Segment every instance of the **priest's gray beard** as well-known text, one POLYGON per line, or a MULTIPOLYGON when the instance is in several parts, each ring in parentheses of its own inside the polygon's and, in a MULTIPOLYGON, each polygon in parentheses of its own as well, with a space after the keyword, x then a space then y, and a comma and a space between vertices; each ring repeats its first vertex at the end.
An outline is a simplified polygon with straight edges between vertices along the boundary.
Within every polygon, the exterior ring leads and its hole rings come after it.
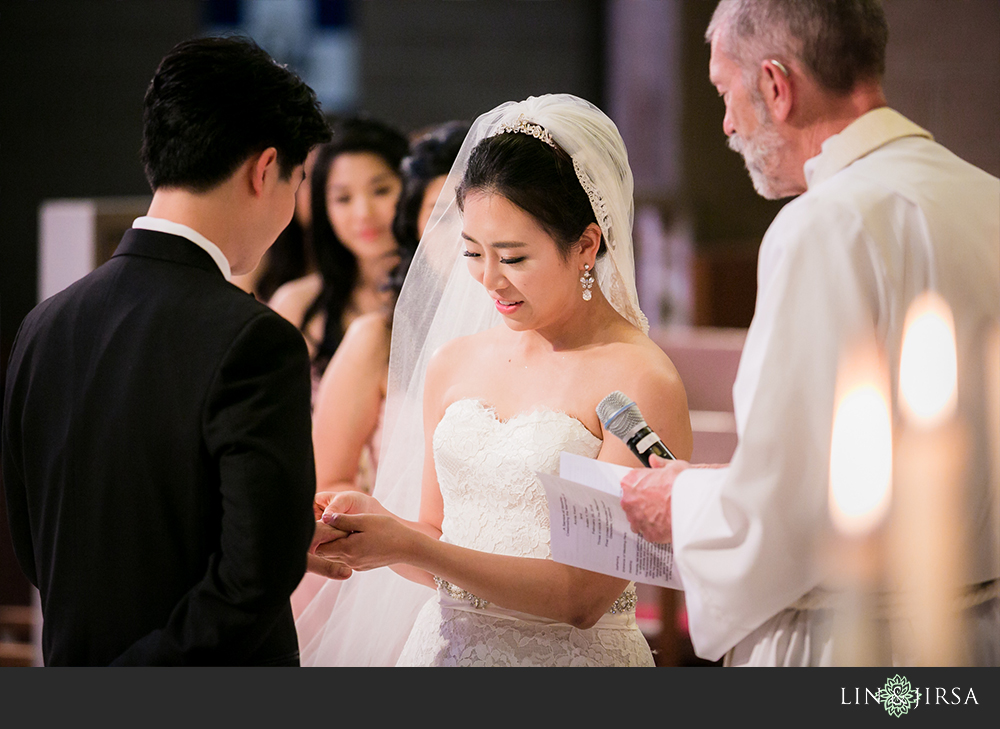
POLYGON ((780 164, 780 152, 784 142, 767 116, 767 111, 758 109, 758 118, 760 123, 756 131, 749 136, 743 137, 735 133, 730 136, 727 141, 728 146, 743 157, 745 164, 757 193, 766 199, 777 199, 782 196, 778 189, 777 171, 780 164))

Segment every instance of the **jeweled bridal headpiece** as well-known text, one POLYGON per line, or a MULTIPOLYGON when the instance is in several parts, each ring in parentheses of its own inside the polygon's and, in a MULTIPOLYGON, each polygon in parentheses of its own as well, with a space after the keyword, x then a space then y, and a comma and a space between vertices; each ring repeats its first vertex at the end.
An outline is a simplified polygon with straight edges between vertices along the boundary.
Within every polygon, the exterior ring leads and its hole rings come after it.
POLYGON ((491 137, 507 132, 522 133, 535 137, 552 147, 558 148, 552 137, 543 127, 535 123, 528 121, 522 112, 513 123, 507 122, 500 125, 491 137))
MULTIPOLYGON (((613 239, 609 239, 610 218, 607 208, 602 197, 593 182, 583 169, 579 160, 575 156, 573 159, 574 169, 581 184, 589 198, 600 226, 605 233, 606 240, 610 246, 614 246, 613 239)), ((496 136, 500 134, 509 132, 526 134, 534 137, 544 142, 553 148, 559 149, 550 133, 540 125, 530 121, 521 113, 514 122, 507 122, 500 124, 490 136, 496 136)))
POLYGON ((548 94, 502 105, 480 118, 490 128, 473 145, 483 138, 509 132, 532 136, 569 156, 578 180, 586 193, 610 254, 599 259, 593 270, 595 282, 617 311, 643 331, 648 331, 648 323, 638 304, 635 280, 632 238, 633 210, 633 180, 624 143, 614 122, 590 102, 568 94, 548 94))

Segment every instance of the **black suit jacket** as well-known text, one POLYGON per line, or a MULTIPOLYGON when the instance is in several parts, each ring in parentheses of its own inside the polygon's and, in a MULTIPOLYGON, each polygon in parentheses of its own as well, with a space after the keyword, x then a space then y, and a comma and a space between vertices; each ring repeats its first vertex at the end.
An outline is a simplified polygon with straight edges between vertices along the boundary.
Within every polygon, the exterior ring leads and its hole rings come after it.
POLYGON ((289 598, 303 575, 314 523, 311 505, 316 485, 311 440, 309 362, 303 337, 291 324, 225 279, 209 255, 184 237, 130 228, 112 259, 72 286, 38 305, 23 322, 10 356, 3 415, 3 477, 15 553, 26 575, 40 590, 43 618, 43 654, 46 665, 298 665, 298 646, 289 598))

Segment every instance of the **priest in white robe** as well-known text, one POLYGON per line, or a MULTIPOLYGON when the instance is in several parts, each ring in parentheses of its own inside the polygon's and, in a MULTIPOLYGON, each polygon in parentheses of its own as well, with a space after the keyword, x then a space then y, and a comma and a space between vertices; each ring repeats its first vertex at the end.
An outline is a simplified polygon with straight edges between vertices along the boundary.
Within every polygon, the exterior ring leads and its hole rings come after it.
MULTIPOLYGON (((659 462, 659 468, 633 470, 623 481, 623 505, 635 530, 652 541, 671 542, 684 588, 691 639, 698 656, 730 665, 832 665, 836 635, 821 554, 829 531, 828 495, 835 387, 840 355, 857 335, 872 330, 896 373, 908 305, 925 290, 934 290, 949 303, 954 317, 958 363, 958 410, 972 433, 967 468, 968 487, 958 530, 966 550, 966 579, 960 609, 968 627, 964 658, 971 665, 1000 665, 1000 527, 989 428, 985 347, 1000 321, 1000 180, 956 157, 925 131, 888 107, 880 86, 888 30, 879 2, 722 0, 705 35, 711 46, 710 79, 726 102, 724 129, 731 147, 743 155, 758 193, 772 199, 795 196, 778 214, 763 239, 759 254, 757 299, 733 391, 739 443, 730 464, 716 468, 693 468, 685 462, 659 462)), ((891 661, 905 666, 913 659, 893 644, 891 661)))

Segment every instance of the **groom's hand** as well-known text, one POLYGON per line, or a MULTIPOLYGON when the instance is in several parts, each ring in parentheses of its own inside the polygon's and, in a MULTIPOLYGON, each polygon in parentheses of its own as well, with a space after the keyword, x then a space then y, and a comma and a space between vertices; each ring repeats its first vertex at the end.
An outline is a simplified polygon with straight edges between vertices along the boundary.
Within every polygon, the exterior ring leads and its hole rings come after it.
POLYGON ((316 518, 316 524, 313 539, 309 549, 309 554, 315 554, 318 546, 344 537, 349 533, 329 526, 329 522, 334 515, 344 513, 348 514, 369 513, 372 504, 379 505, 376 500, 360 492, 348 491, 334 491, 330 492, 318 492, 314 500, 314 514, 316 518))
POLYGON ((351 576, 353 571, 346 565, 339 561, 329 559, 316 554, 317 549, 328 542, 343 538, 348 533, 332 527, 321 521, 317 521, 315 526, 314 535, 307 554, 307 571, 315 573, 331 579, 343 580, 351 576))
POLYGON ((339 491, 325 491, 318 492, 314 498, 313 508, 314 512, 314 517, 316 521, 320 520, 326 508, 331 502, 334 499, 343 492, 339 491))
POLYGON ((314 535, 309 548, 309 554, 316 554, 318 547, 329 542, 345 537, 348 533, 342 530, 330 526, 322 521, 317 521, 314 530, 314 535))
POLYGON ((343 563, 327 559, 311 553, 307 555, 307 572, 311 572, 320 575, 329 579, 344 580, 348 578, 353 574, 353 570, 343 563))
POLYGON ((344 580, 351 576, 353 570, 341 561, 317 553, 325 545, 345 537, 349 532, 329 526, 326 522, 335 514, 344 513, 364 513, 380 506, 376 500, 360 492, 348 491, 328 491, 317 493, 313 505, 316 522, 313 538, 307 556, 307 571, 319 574, 330 579, 344 580))

